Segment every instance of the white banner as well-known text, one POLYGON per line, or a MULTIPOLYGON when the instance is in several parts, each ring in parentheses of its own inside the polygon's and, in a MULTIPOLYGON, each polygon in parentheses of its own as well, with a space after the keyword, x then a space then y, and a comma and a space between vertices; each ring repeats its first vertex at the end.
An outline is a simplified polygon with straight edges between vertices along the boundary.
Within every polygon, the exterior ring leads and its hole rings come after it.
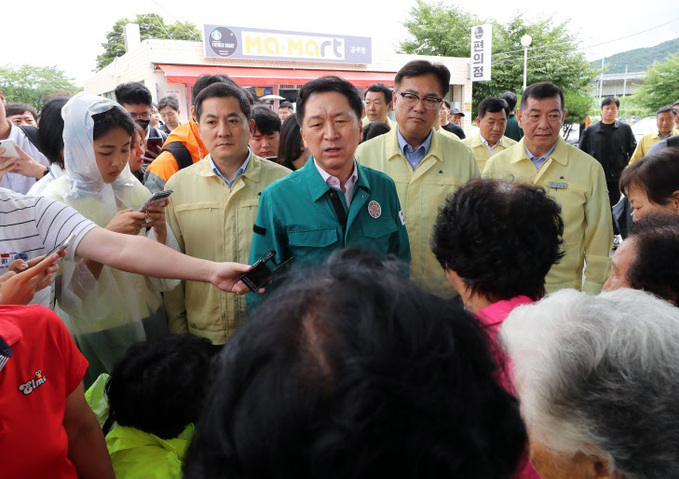
POLYGON ((492 24, 478 25, 471 28, 471 51, 470 78, 472 82, 483 81, 491 81, 492 33, 492 24))

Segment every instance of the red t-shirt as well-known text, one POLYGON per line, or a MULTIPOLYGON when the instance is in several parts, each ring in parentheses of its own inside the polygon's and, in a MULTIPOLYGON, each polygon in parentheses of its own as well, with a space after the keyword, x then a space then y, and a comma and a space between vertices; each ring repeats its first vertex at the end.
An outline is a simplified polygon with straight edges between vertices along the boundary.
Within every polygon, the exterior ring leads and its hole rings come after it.
POLYGON ((53 311, 38 305, 28 306, 0 306, 0 337, 12 350, 12 355, 0 371, 0 477, 77 478, 75 467, 67 457, 68 449, 68 439, 63 424, 66 397, 74 391, 82 380, 88 364, 77 348, 63 323, 53 311))

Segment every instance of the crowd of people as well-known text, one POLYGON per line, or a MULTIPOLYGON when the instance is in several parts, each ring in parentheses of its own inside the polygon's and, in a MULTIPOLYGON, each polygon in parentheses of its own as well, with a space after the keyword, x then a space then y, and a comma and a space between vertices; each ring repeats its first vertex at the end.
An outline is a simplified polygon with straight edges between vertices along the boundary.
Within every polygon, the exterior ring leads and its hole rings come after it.
POLYGON ((85 93, 50 99, 38 114, 30 105, 0 102, 0 147, 0 455, 6 477, 109 478, 344 478, 348 477, 565 478, 655 479, 679 476, 679 406, 673 395, 679 384, 679 152, 676 107, 658 108, 658 131, 636 143, 628 125, 618 120, 619 99, 602 101, 602 120, 583 131, 577 148, 560 138, 567 108, 562 90, 550 81, 486 99, 478 105, 476 133, 463 131, 459 111, 449 103, 450 71, 442 65, 415 59, 397 71, 393 88, 378 82, 361 92, 342 77, 324 76, 301 86, 295 103, 281 101, 276 112, 225 75, 202 75, 192 87, 189 122, 180 123, 180 103, 172 96, 155 99, 147 87, 134 81, 116 86, 113 100, 85 93), (612 207, 625 203, 633 213, 631 229, 620 231, 612 207))

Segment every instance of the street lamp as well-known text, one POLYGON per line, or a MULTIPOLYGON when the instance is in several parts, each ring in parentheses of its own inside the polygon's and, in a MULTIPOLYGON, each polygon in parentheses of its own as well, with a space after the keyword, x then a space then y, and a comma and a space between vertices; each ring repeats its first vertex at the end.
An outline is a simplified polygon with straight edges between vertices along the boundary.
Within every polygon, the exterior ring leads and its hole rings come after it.
POLYGON ((532 36, 526 34, 521 37, 520 42, 524 49, 524 60, 523 83, 523 90, 527 89, 526 88, 527 68, 527 51, 532 42, 532 36))

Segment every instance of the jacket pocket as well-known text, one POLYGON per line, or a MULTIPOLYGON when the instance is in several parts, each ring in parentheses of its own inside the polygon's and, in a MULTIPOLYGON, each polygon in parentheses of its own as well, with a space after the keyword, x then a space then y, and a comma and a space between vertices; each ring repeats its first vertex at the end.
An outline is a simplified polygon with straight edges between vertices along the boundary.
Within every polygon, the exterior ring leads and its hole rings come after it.
POLYGON ((339 241, 337 229, 333 227, 334 228, 326 228, 310 229, 291 231, 288 232, 288 242, 291 247, 300 247, 321 248, 329 246, 339 241))
POLYGON ((392 221, 366 221, 362 226, 363 232, 366 237, 374 239, 381 238, 385 236, 390 236, 399 229, 396 224, 392 221))

